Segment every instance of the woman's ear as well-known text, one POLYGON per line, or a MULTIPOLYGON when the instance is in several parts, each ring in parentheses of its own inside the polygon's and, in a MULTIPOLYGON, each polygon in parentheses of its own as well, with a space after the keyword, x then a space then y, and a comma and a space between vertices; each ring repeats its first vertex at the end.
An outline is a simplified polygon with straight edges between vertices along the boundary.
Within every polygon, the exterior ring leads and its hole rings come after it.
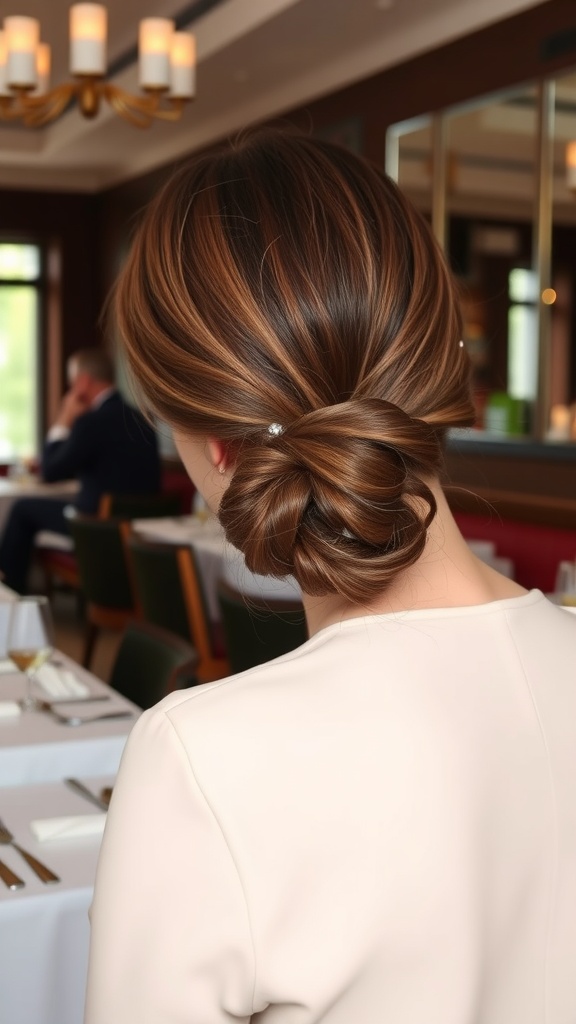
POLYGON ((209 458, 213 465, 222 476, 225 472, 229 465, 228 450, 224 442, 210 436, 207 440, 207 449, 209 458))

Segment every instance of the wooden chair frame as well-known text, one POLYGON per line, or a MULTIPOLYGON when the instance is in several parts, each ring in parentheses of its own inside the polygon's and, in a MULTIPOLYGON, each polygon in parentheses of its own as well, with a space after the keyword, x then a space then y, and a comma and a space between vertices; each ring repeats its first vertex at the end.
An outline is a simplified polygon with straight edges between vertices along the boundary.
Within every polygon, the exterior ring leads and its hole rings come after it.
MULTIPOLYGON (((141 610, 135 598, 130 569, 130 562, 127 551, 125 540, 129 526, 128 522, 118 521, 117 525, 130 584, 130 591, 132 595, 133 607, 127 608, 101 605, 93 601, 86 601, 86 622, 83 651, 81 663, 83 667, 90 668, 96 642, 101 629, 108 629, 119 632, 125 629, 128 623, 141 618, 141 610)), ((99 521, 107 518, 98 515, 91 517, 81 517, 99 521)))
MULTIPOLYGON (((137 538, 139 543, 148 544, 152 547, 176 549, 176 559, 185 605, 190 639, 198 654, 198 663, 196 669, 196 676, 200 682, 211 682, 231 674, 228 659, 214 656, 210 627, 207 620, 200 582, 191 549, 187 547, 163 543, 157 544, 137 538)), ((125 547, 135 603, 141 617, 145 618, 138 595, 138 590, 130 546, 130 539, 136 536, 130 522, 124 522, 119 525, 125 547)))
POLYGON ((201 586, 191 550, 185 547, 179 547, 177 551, 177 560, 190 626, 190 633, 199 656, 199 662, 196 670, 198 678, 205 682, 213 681, 224 677, 230 673, 229 659, 215 657, 213 653, 209 627, 206 617, 205 609, 201 591, 201 586))

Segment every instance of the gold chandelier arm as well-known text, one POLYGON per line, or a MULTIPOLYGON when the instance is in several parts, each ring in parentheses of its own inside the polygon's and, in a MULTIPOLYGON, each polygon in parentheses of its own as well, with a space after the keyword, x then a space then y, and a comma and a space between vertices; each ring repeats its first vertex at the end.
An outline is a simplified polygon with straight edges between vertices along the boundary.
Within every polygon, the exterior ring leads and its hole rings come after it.
POLYGON ((59 117, 65 110, 71 102, 77 90, 75 83, 66 83, 51 90, 46 94, 37 96, 27 95, 21 97, 19 115, 26 127, 40 127, 59 117))
POLYGON ((22 119, 22 111, 16 101, 16 97, 6 96, 0 96, 0 120, 9 121, 22 119))
POLYGON ((169 98, 170 108, 161 107, 162 95, 158 92, 152 92, 145 96, 134 96, 109 83, 105 83, 103 87, 103 95, 115 111, 121 116, 137 127, 146 128, 150 127, 153 119, 160 119, 170 121, 180 120, 186 101, 185 99, 169 98))
POLYGON ((153 116, 158 119, 174 122, 180 120, 187 100, 180 98, 174 98, 168 97, 168 101, 171 105, 168 109, 160 107, 156 110, 153 116))
POLYGON ((23 93, 8 97, 0 96, 0 121, 21 121, 27 127, 41 127, 58 118, 76 97, 85 116, 93 116, 97 112, 99 96, 103 97, 117 114, 136 127, 145 129, 150 127, 154 119, 176 122, 181 118, 187 100, 180 98, 163 97, 161 92, 151 92, 144 96, 133 95, 107 82, 86 79, 63 84, 42 95, 23 93))
POLYGON ((149 102, 148 98, 142 98, 131 95, 111 84, 105 82, 102 92, 104 97, 116 113, 134 126, 141 128, 149 128, 152 120, 154 104, 149 102))

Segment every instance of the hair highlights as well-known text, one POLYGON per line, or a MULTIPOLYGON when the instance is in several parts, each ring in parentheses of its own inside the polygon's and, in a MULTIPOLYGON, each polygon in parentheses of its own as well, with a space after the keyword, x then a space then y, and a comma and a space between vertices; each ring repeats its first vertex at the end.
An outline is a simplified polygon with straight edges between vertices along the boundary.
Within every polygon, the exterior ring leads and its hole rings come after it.
POLYGON ((219 511, 229 539, 244 552, 250 569, 277 576, 294 574, 306 593, 336 592, 360 602, 382 590, 398 572, 419 558, 436 505, 424 480, 441 469, 443 430, 473 422, 468 359, 460 346, 461 320, 453 283, 429 228, 390 179, 346 150, 302 135, 259 131, 178 171, 147 212, 119 284, 116 309, 129 363, 149 405, 182 432, 212 435, 228 443, 236 456, 235 471, 219 511), (282 432, 271 437, 269 424, 282 424, 282 432))

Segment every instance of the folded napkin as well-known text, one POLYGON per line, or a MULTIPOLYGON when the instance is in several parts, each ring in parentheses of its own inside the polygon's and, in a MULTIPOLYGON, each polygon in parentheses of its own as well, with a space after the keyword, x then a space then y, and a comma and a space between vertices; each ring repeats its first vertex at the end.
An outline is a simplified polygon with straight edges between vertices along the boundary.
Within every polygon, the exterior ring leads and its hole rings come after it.
POLYGON ((18 671, 14 663, 10 659, 6 658, 2 658, 0 661, 0 674, 12 674, 18 671))
POLYGON ((80 697, 87 696, 90 691, 88 686, 76 678, 72 671, 44 663, 35 674, 35 680, 48 695, 53 698, 80 697))
POLYGON ((37 819, 30 822, 30 828, 36 839, 40 842, 101 836, 106 819, 106 813, 94 814, 37 819))
POLYGON ((0 702, 0 719, 17 717, 21 712, 21 706, 15 701, 5 700, 0 702))

